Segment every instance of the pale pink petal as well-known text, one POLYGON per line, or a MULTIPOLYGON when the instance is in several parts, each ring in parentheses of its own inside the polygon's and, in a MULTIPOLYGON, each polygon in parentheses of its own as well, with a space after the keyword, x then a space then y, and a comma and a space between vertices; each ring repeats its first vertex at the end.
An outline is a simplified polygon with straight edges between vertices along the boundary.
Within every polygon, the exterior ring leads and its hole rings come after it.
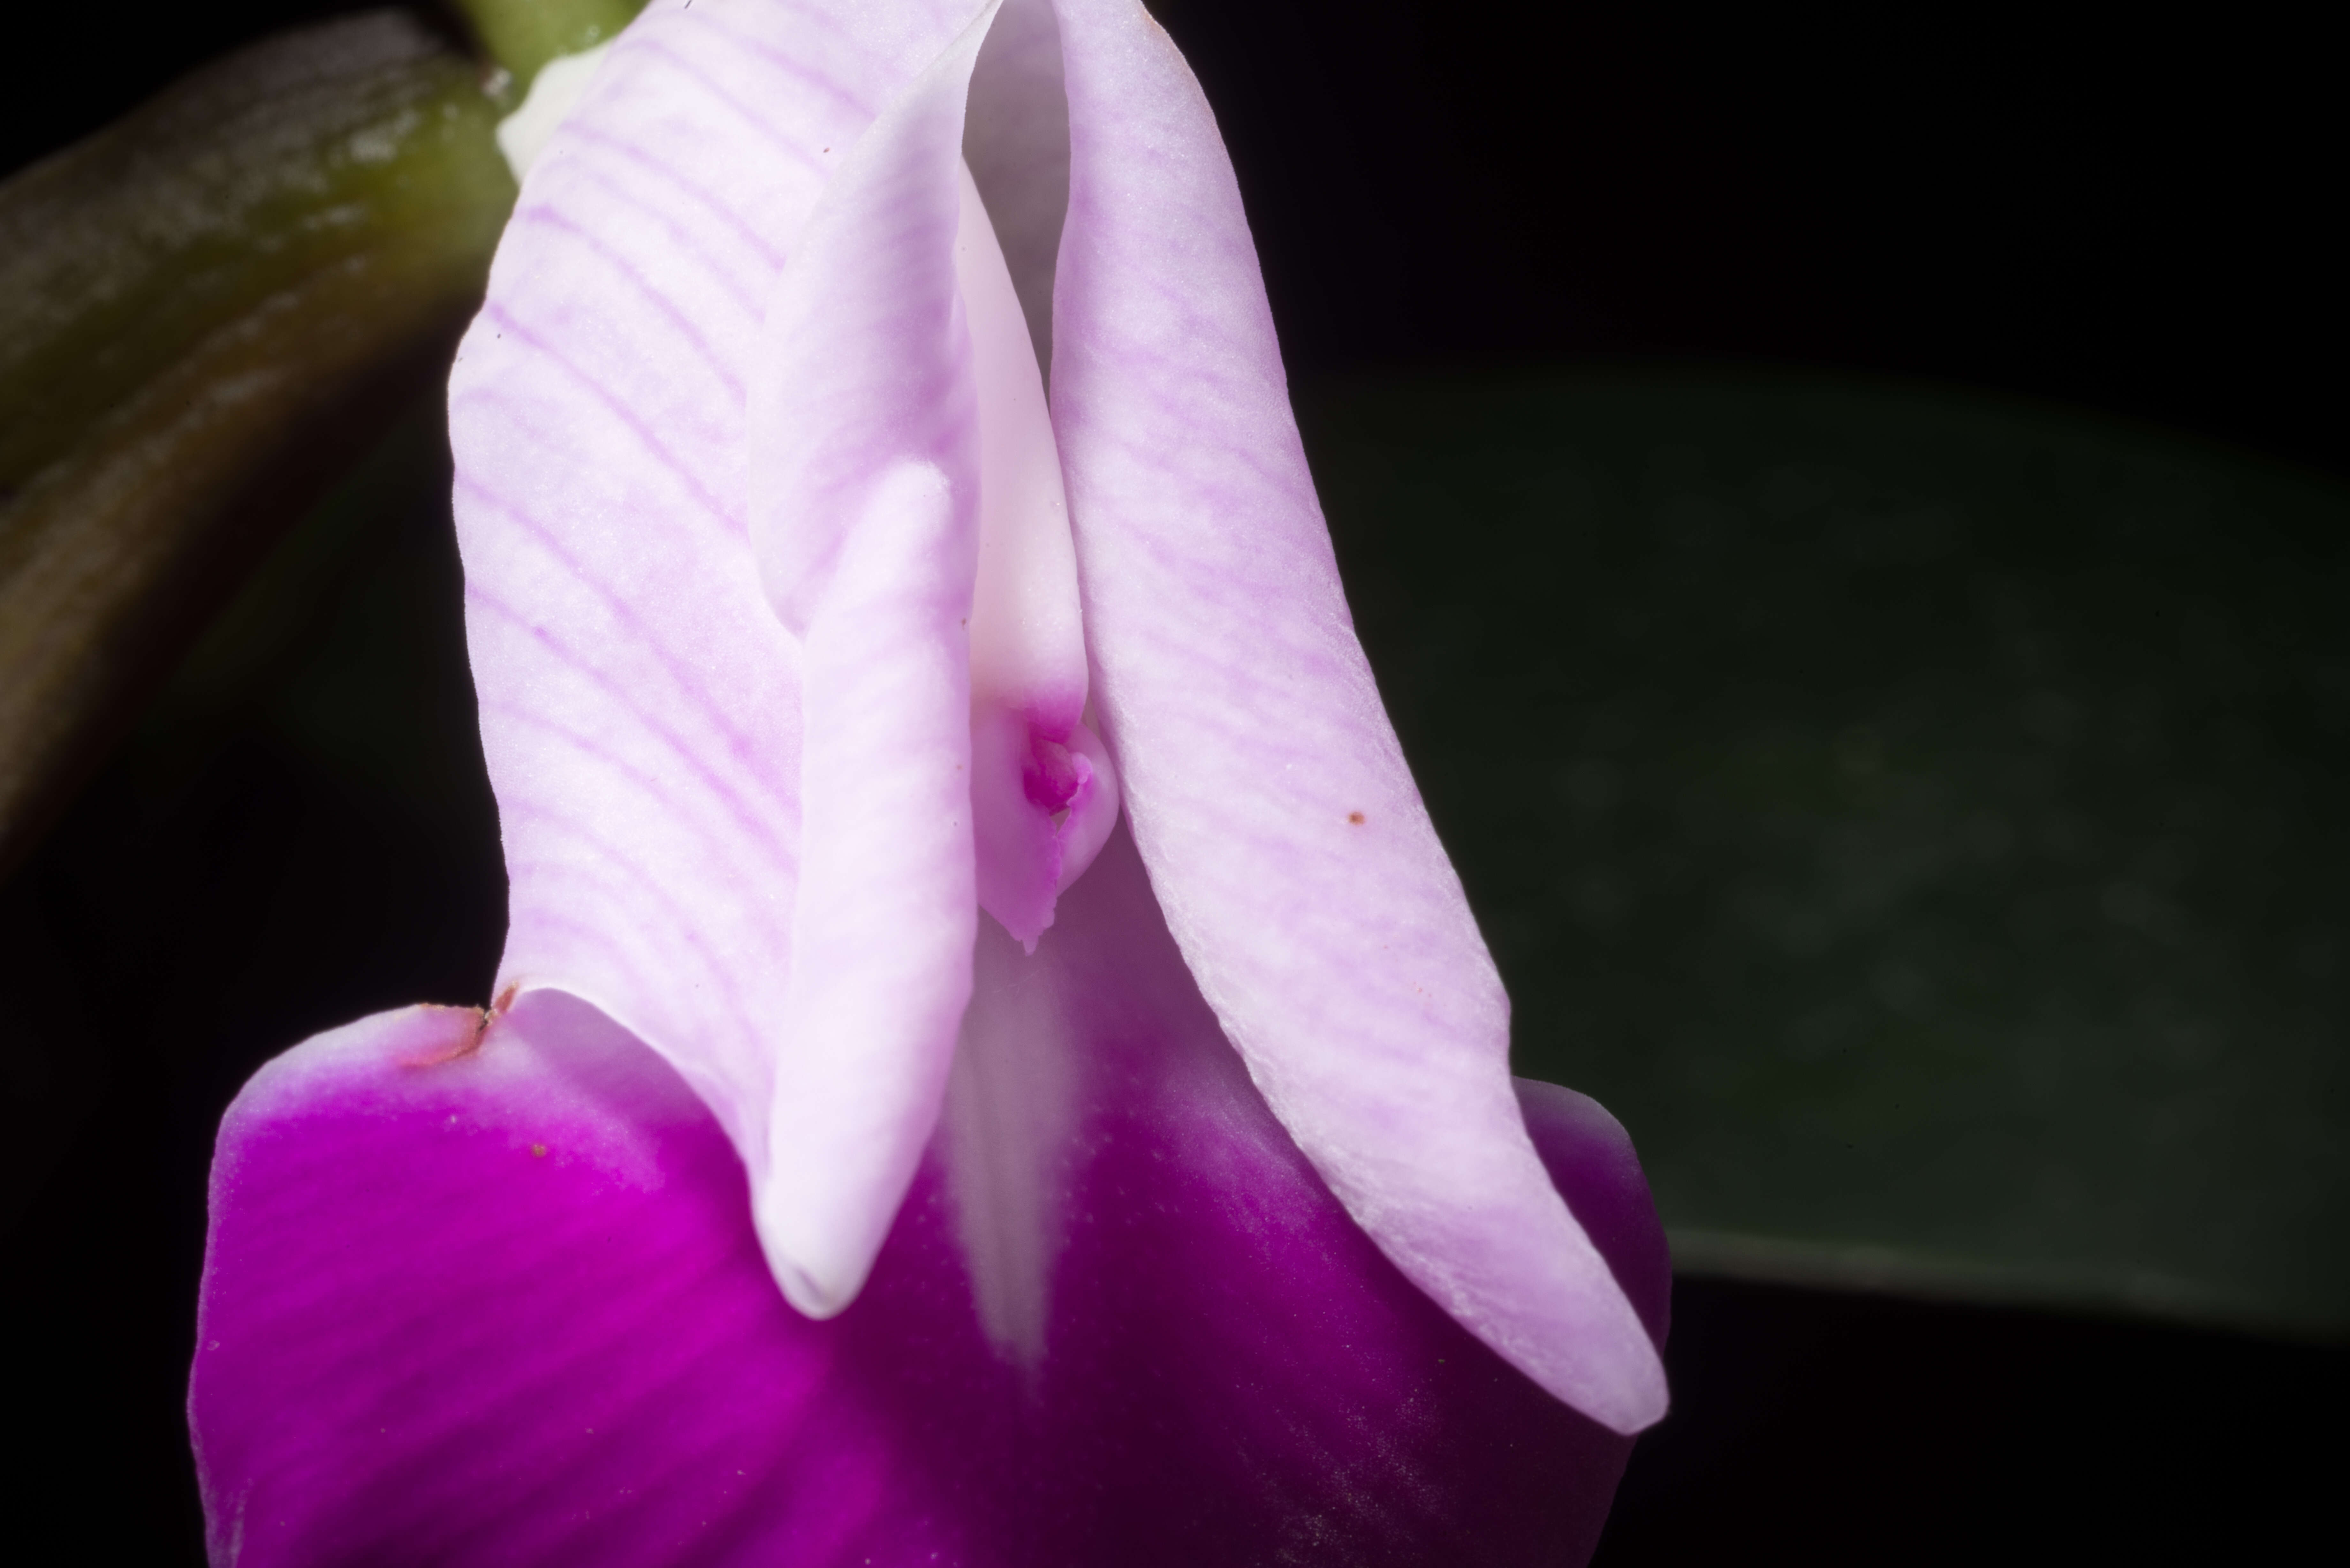
POLYGON ((1353 629, 1285 393, 1284 376, 1237 186, 1204 97, 1171 43, 1135 0, 1058 0, 1071 134, 1070 200, 1056 276, 1052 397, 1076 539, 1095 691, 1140 851, 1183 956, 1269 1104, 1346 1207, 1399 1268, 1473 1333, 1559 1397, 1621 1432, 1651 1424, 1666 1407, 1661 1363, 1622 1291, 1550 1183, 1526 1135, 1507 1069, 1508 1003, 1461 888, 1422 807, 1353 629))
POLYGON ((972 348, 953 254, 963 203, 960 148, 968 76, 993 12, 988 5, 859 140, 814 211, 771 304, 749 401, 753 545, 769 600, 786 627, 805 637, 802 874, 793 929, 794 969, 775 1062, 766 1147, 751 1162, 755 1212, 770 1262, 788 1298, 813 1316, 837 1313, 860 1288, 934 1127, 969 984, 976 909, 973 874, 971 622, 979 538, 981 444, 972 348))
POLYGON ((510 874, 510 931, 499 992, 558 986, 590 1001, 667 1055, 749 1157, 763 1153, 775 1047, 785 1023, 801 836, 799 653, 764 597, 747 533, 745 399, 770 296, 817 199, 855 143, 972 21, 971 0, 909 0, 878 7, 847 0, 660 0, 614 46, 577 108, 532 169, 451 384, 457 519, 467 578, 469 643, 510 874))
POLYGON ((764 1158, 751 1162, 754 1210, 771 1265, 792 1303, 815 1317, 837 1313, 860 1289, 934 1127, 966 1001, 976 919, 969 773, 972 755, 965 649, 954 633, 970 603, 970 519, 936 468, 906 462, 885 472, 843 552, 806 640, 803 858, 789 1001, 778 1044, 764 1158))
MULTIPOLYGON (((806 222, 771 298, 750 382, 747 427, 752 542, 770 601, 788 628, 805 634, 876 485, 893 465, 912 461, 939 468, 972 517, 960 532, 973 535, 979 475, 976 397, 968 327, 958 291, 954 251, 962 202, 960 149, 969 73, 994 7, 990 4, 885 109, 850 149, 806 222)), ((970 576, 976 537, 965 537, 962 576, 970 576)))

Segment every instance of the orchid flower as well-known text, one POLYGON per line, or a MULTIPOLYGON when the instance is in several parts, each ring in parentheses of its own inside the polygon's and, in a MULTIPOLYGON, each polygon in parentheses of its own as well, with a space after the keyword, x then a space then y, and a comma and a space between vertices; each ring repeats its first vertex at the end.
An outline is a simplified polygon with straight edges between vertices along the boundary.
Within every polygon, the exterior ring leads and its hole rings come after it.
POLYGON ((1627 1139, 1588 1099, 1509 1077, 1507 998, 1402 758, 1351 625, 1297 433, 1237 184, 1199 85, 1136 0, 660 0, 613 45, 533 163, 450 389, 470 646, 510 876, 510 931, 492 1007, 383 1013, 310 1040, 262 1069, 222 1125, 190 1407, 213 1552, 220 1563, 1045 1563, 1581 1561, 1591 1551, 1631 1438, 1663 1412, 1664 1244, 1627 1139))

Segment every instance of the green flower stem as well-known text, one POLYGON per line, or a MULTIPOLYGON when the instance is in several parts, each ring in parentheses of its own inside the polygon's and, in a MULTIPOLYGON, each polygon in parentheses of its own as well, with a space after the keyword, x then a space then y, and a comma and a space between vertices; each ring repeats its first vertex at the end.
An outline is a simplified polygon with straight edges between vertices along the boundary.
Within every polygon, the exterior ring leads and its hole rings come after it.
POLYGON ((511 75, 517 96, 546 63, 563 56, 580 52, 611 39, 642 10, 645 0, 457 0, 457 9, 463 15, 489 57, 511 75))
POLYGON ((498 107, 483 92, 479 69, 400 13, 376 13, 262 43, 186 78, 122 121, 0 186, 0 870, 15 861, 258 557, 444 367, 454 337, 477 305, 487 262, 515 192, 493 136, 498 107))

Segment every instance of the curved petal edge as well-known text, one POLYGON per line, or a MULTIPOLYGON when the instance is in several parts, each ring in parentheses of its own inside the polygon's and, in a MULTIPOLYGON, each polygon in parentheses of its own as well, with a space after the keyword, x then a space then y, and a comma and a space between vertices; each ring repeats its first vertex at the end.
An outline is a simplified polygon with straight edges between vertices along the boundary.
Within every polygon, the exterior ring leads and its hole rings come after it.
POLYGON ((1508 1002, 1461 887, 1421 804, 1353 628, 1301 444, 1238 187, 1205 99, 1171 42, 1134 0, 1058 0, 1071 138, 1070 195, 1055 285, 1052 400, 1068 487, 1099 707, 1137 842, 1183 956, 1266 1099, 1336 1194, 1390 1259, 1457 1319, 1546 1389, 1617 1431, 1634 1432, 1661 1417, 1667 1398, 1661 1363, 1631 1305, 1535 1158, 1507 1073, 1508 1002))

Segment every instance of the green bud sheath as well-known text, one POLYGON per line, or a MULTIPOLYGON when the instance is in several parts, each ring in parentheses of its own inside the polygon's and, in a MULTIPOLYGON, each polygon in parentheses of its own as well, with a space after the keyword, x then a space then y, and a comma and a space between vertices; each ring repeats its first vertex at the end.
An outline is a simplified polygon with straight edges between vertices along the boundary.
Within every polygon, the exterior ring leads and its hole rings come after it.
POLYGON ((510 92, 516 101, 541 67, 558 57, 578 53, 609 41, 641 11, 646 0, 457 0, 457 5, 488 57, 511 75, 510 92))
POLYGON ((482 88, 481 71, 403 14, 381 11, 262 43, 186 78, 125 119, 0 186, 0 869, 14 862, 262 552, 380 436, 390 418, 438 375, 479 297, 487 263, 515 192, 493 136, 497 109, 482 88))

